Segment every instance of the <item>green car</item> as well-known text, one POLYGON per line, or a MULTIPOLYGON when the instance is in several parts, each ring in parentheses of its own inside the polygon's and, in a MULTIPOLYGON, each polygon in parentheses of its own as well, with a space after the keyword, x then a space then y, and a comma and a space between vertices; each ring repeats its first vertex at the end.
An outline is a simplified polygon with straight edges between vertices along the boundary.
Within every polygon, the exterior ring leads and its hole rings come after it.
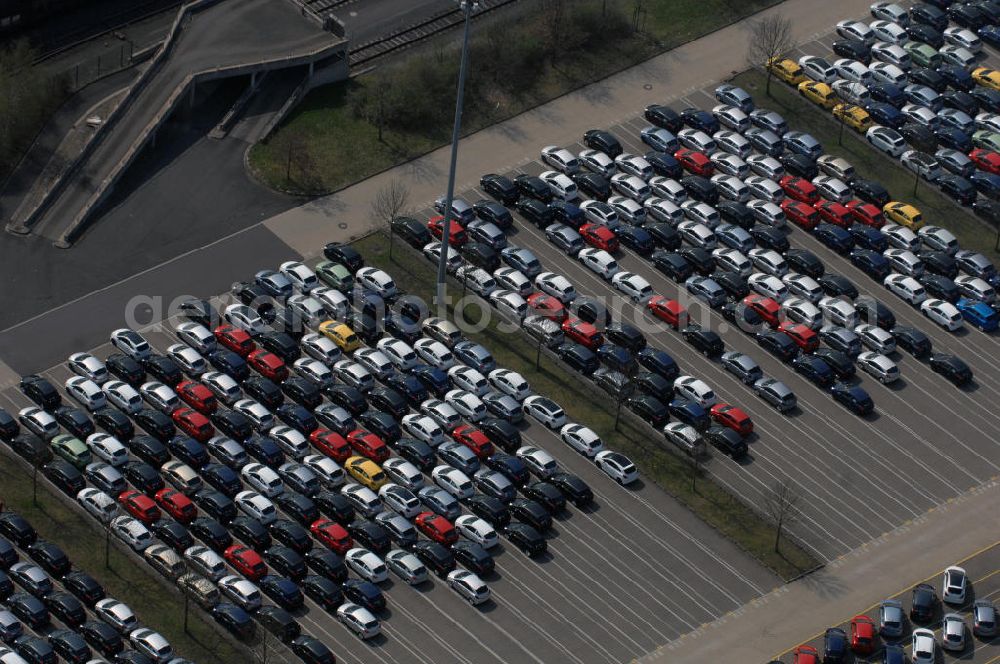
POLYGON ((353 276, 349 270, 343 265, 329 261, 322 261, 316 265, 314 269, 319 279, 335 289, 345 293, 349 291, 353 288, 354 282, 353 276))
POLYGON ((62 434, 55 437, 51 442, 51 447, 54 454, 60 457, 78 469, 83 470, 86 466, 92 462, 92 455, 86 444, 71 435, 66 434, 62 434))
POLYGON ((910 56, 914 64, 921 67, 936 69, 942 65, 942 58, 938 51, 926 43, 918 42, 907 42, 903 47, 910 56))
POLYGON ((1000 133, 984 129, 975 131, 972 136, 972 142, 976 147, 998 152, 1000 152, 1000 133))

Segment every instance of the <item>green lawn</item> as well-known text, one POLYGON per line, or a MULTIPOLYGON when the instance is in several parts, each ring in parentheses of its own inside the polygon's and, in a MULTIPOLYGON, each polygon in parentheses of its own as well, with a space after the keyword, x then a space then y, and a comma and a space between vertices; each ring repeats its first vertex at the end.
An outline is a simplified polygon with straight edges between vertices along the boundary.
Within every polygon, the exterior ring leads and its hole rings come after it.
POLYGON ((755 69, 736 76, 733 81, 753 94, 759 106, 771 108, 784 116, 793 129, 809 132, 821 142, 827 152, 843 157, 853 164, 860 176, 878 181, 897 199, 914 204, 921 210, 927 223, 945 227, 955 234, 963 248, 978 250, 992 260, 997 260, 1000 256, 994 249, 996 233, 968 210, 958 205, 927 183, 921 181, 914 196, 914 175, 894 160, 875 149, 865 141, 863 136, 845 126, 841 144, 837 144, 841 133, 840 123, 828 112, 802 98, 795 90, 776 79, 772 79, 770 99, 764 94, 766 76, 755 69))
POLYGON ((119 552, 112 543, 110 550, 109 567, 105 567, 105 533, 91 517, 83 519, 54 494, 54 490, 39 475, 37 507, 32 502, 32 476, 21 465, 4 456, 0 460, 0 495, 6 503, 6 509, 22 514, 35 528, 40 537, 58 544, 70 558, 75 568, 89 573, 103 585, 108 595, 124 602, 134 609, 141 623, 163 634, 171 644, 177 654, 200 664, 249 662, 249 653, 238 649, 221 637, 192 601, 189 616, 189 633, 184 632, 184 602, 179 592, 169 592, 152 576, 157 573, 147 565, 137 566, 132 559, 119 552))
MULTIPOLYGON (((814 567, 819 563, 805 551, 783 538, 780 555, 773 550, 774 528, 756 513, 706 476, 698 475, 692 484, 692 464, 661 446, 662 438, 650 436, 649 430, 634 423, 630 417, 622 416, 618 432, 614 429, 615 407, 588 381, 584 381, 543 355, 538 370, 535 365, 537 347, 522 334, 511 334, 499 331, 494 322, 481 332, 466 335, 489 348, 499 364, 520 372, 538 392, 551 396, 564 407, 569 417, 593 428, 611 447, 628 455, 637 463, 646 478, 650 478, 694 512, 698 516, 786 580, 814 567)), ((428 302, 433 300, 435 272, 424 258, 398 240, 390 260, 385 236, 377 233, 353 243, 369 264, 389 271, 408 293, 416 295, 428 302)), ((465 309, 466 320, 472 324, 480 320, 476 305, 465 309)))

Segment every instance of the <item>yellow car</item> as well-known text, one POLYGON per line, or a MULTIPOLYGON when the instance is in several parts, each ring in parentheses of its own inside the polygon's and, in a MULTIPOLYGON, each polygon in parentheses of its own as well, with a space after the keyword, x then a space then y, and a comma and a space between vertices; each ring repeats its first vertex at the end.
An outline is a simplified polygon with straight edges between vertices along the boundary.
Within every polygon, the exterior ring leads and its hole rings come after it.
POLYGON ((348 353, 352 352, 361 346, 361 342, 356 333, 346 324, 333 320, 327 320, 319 325, 319 332, 334 342, 343 352, 348 353))
POLYGON ((891 201, 883 207, 883 213, 887 219, 915 231, 922 227, 924 222, 920 210, 909 204, 896 201, 891 201))
POLYGON ((790 59, 772 58, 768 63, 767 67, 770 72, 777 77, 790 85, 796 86, 807 79, 802 70, 796 62, 790 59))
POLYGON ((825 83, 808 80, 798 83, 798 93, 810 101, 824 108, 829 109, 833 108, 838 102, 838 100, 830 86, 825 83))
POLYGON ((976 83, 980 85, 991 89, 1000 91, 1000 72, 984 67, 980 67, 975 69, 971 72, 971 76, 976 83))
POLYGON ((344 466, 346 471, 361 484, 374 491, 377 491, 388 482, 388 477, 379 465, 367 458, 360 456, 352 456, 347 459, 344 466))
POLYGON ((874 124, 869 114, 865 110, 860 107, 848 104, 842 103, 833 107, 833 115, 842 122, 859 133, 864 133, 874 124))

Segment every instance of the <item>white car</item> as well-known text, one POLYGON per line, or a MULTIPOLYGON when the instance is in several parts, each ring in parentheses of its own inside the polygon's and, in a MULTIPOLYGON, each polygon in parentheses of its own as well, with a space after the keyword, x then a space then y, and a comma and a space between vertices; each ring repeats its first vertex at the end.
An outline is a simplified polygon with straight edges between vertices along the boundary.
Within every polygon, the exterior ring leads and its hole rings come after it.
POLYGON ((846 39, 850 39, 862 42, 867 46, 871 46, 875 41, 875 35, 869 26, 862 22, 853 20, 844 20, 837 23, 836 28, 837 33, 842 37, 846 39))
POLYGON ((223 316, 228 323, 246 332, 252 336, 259 336, 269 331, 270 329, 254 309, 248 306, 240 304, 231 304, 224 311, 223 316))
POLYGON ((482 604, 490 599, 490 591, 488 586, 475 573, 461 569, 457 569, 448 573, 447 580, 448 585, 460 595, 464 599, 472 605, 482 604))
POLYGON ((894 223, 886 223, 880 230, 886 236, 890 246, 914 252, 920 251, 921 241, 915 233, 908 228, 894 223))
POLYGON ((826 296, 819 300, 818 306, 824 318, 831 323, 840 326, 852 329, 857 326, 859 320, 857 310, 855 306, 846 300, 839 297, 826 296))
POLYGON ((449 431, 461 423, 461 417, 457 411, 451 405, 444 401, 432 398, 424 401, 420 405, 420 411, 436 422, 440 427, 449 431))
POLYGON ((493 276, 499 287, 515 292, 525 298, 533 292, 533 287, 530 280, 522 273, 518 270, 512 267, 501 267, 493 272, 493 276))
POLYGON ((776 159, 768 155, 755 155, 747 156, 746 160, 752 172, 757 176, 769 181, 775 182, 785 175, 785 170, 781 163, 776 159))
POLYGON ((993 304, 996 300, 996 294, 995 289, 982 279, 978 277, 964 275, 960 275, 955 277, 954 281, 963 295, 968 298, 989 304, 993 304))
POLYGON ((579 198, 579 192, 576 184, 573 180, 563 173, 552 170, 542 172, 539 176, 549 187, 554 197, 566 201, 573 201, 579 198))
POLYGON ((765 273, 779 278, 788 273, 789 269, 786 261, 780 254, 770 249, 756 248, 749 251, 749 257, 755 267, 759 270, 765 273))
POLYGON ((738 274, 742 277, 746 278, 752 273, 753 269, 751 261, 741 252, 735 249, 727 248, 717 248, 712 251, 713 260, 720 269, 738 274))
POLYGON ((290 296, 286 302, 286 307, 299 317, 302 321, 308 325, 317 325, 331 318, 330 314, 325 308, 320 300, 309 295, 299 294, 290 296))
POLYGON ((205 372, 208 368, 208 364, 198 351, 191 347, 184 344, 173 344, 167 348, 167 353, 181 368, 187 375, 196 378, 205 372))
POLYGON ((860 353, 856 360, 858 367, 867 373, 883 384, 888 384, 894 382, 900 378, 900 372, 895 362, 882 354, 869 351, 860 353))
POLYGON ((676 204, 665 198, 657 197, 653 197, 646 200, 643 205, 646 210, 647 217, 655 221, 669 223, 674 226, 683 219, 684 215, 680 207, 676 204))
POLYGON ((108 433, 98 432, 87 437, 86 444, 93 455, 108 464, 116 468, 125 464, 128 460, 128 450, 118 439, 108 433))
POLYGON ((750 154, 752 148, 750 142, 736 131, 725 129, 714 133, 712 137, 718 147, 719 150, 744 158, 750 154))
POLYGON ((231 405, 242 396, 242 392, 238 383, 230 376, 222 372, 207 372, 201 376, 201 380, 218 399, 227 405, 231 405))
POLYGON ((586 248, 581 250, 577 256, 581 263, 593 272, 606 280, 610 280, 616 274, 621 271, 618 263, 608 252, 602 249, 592 248, 586 248))
POLYGON ((672 204, 679 205, 688 199, 687 193, 683 186, 676 180, 665 176, 657 176, 650 179, 649 183, 653 194, 664 199, 672 204))
POLYGON ((249 463, 243 467, 240 474, 244 481, 255 490, 266 497, 272 498, 281 494, 284 492, 284 486, 278 474, 272 469, 259 463, 249 463))
POLYGON ((123 353, 136 360, 141 360, 151 354, 152 350, 147 340, 138 333, 128 328, 121 328, 113 331, 110 336, 110 340, 113 346, 123 353))
POLYGON ((258 402, 252 399, 241 399, 234 404, 233 409, 246 417, 257 431, 266 431, 274 427, 276 423, 274 416, 267 408, 258 402))
MULTIPOLYGON (((746 202, 750 197, 750 193, 749 189, 743 182, 741 178, 725 173, 721 173, 712 176, 710 180, 717 188, 721 197, 738 202, 746 202)), ((718 156, 719 152, 712 156, 714 157, 718 156)))
POLYGON ((355 277, 357 283, 380 296, 386 300, 392 300, 398 293, 396 285, 390 275, 381 269, 370 267, 363 267, 356 272, 355 277))
POLYGON ((424 361, 438 368, 446 371, 456 364, 455 358, 445 345, 439 341, 425 338, 421 338, 414 343, 414 349, 417 355, 421 357, 424 361))
POLYGON ((107 406, 107 400, 105 395, 100 386, 96 383, 88 379, 81 376, 75 376, 66 380, 64 387, 69 395, 87 410, 92 412, 98 410, 107 406))
POLYGON ((813 303, 819 302, 823 297, 824 292, 821 286, 812 277, 794 272, 789 272, 783 276, 781 280, 787 287, 790 293, 796 296, 807 300, 813 303))
POLYGON ((583 425, 575 423, 570 423, 563 426, 560 430, 560 436, 565 443, 578 452, 589 458, 593 458, 595 455, 604 450, 604 446, 602 441, 598 434, 591 429, 583 425))
POLYGON ((716 143, 708 134, 696 129, 689 128, 678 131, 678 140, 684 147, 701 152, 709 156, 715 152, 718 148, 716 143))
POLYGON ((419 491, 424 485, 424 477, 418 468, 410 462, 398 457, 391 457, 381 465, 386 474, 391 480, 399 485, 412 491, 419 491))
MULTIPOLYGON (((742 158, 734 154, 719 151, 712 155, 710 159, 715 168, 719 173, 735 177, 741 180, 749 176, 751 172, 749 164, 742 158)), ((646 203, 647 207, 649 203, 647 199, 646 203)), ((749 194, 747 189, 747 196, 749 194)))
POLYGON ((611 478, 622 485, 628 485, 638 480, 639 474, 637 469, 634 464, 624 455, 618 452, 608 450, 604 450, 596 455, 595 460, 596 465, 611 478))
POLYGON ((838 73, 836 68, 823 58, 816 56, 811 56, 807 55, 802 57, 798 60, 798 64, 809 78, 815 81, 831 84, 838 78, 838 73))
POLYGON ((364 640, 372 638, 380 634, 381 630, 379 621, 369 610, 359 605, 350 602, 346 602, 338 607, 336 613, 337 619, 360 638, 364 640))
POLYGON ((331 458, 320 454, 308 455, 303 458, 302 463, 314 473, 319 479, 322 485, 329 488, 336 488, 342 485, 345 481, 345 473, 341 466, 331 458))
POLYGON ((943 616, 942 623, 942 648, 951 652, 961 652, 965 650, 966 644, 966 627, 963 616, 957 613, 948 613, 943 616))
POLYGON ((580 170, 580 162, 570 151, 558 146, 546 146, 541 149, 541 159, 547 164, 553 168, 567 175, 572 175, 576 173, 580 170))
POLYGON ((559 471, 559 466, 553 457, 546 450, 531 445, 518 448, 515 455, 522 460, 531 472, 540 478, 545 479, 559 471))
POLYGON ((70 355, 67 361, 67 365, 74 374, 90 380, 99 385, 109 380, 110 375, 103 361, 89 353, 81 352, 70 355))
POLYGON ((614 161, 606 153, 596 150, 590 149, 586 149, 577 154, 581 165, 591 171, 599 174, 606 178, 610 178, 616 171, 616 166, 614 161))
POLYGON ((86 511, 96 518, 103 524, 109 524, 118 514, 118 507, 117 503, 114 499, 103 492, 95 488, 84 488, 78 492, 76 496, 77 500, 86 511))
POLYGON ((320 286, 311 291, 310 296, 321 304, 324 310, 333 318, 338 320, 342 320, 347 317, 351 305, 349 300, 345 294, 331 287, 325 286, 320 286))
POLYGON ((919 306, 923 301, 927 299, 927 294, 925 289, 917 280, 910 276, 897 273, 893 273, 886 276, 883 281, 883 285, 894 294, 910 304, 914 306, 919 306))
POLYGON ((856 177, 856 170, 846 159, 829 154, 823 154, 817 160, 817 165, 821 173, 837 178, 844 182, 852 182, 856 177))
POLYGON ((623 195, 633 199, 640 204, 652 195, 651 189, 647 183, 639 177, 622 173, 619 173, 611 177, 611 185, 613 189, 623 195))
POLYGON ((353 353, 353 360, 361 365, 378 380, 383 381, 395 373, 394 364, 387 355, 380 350, 369 348, 360 348, 353 353))
POLYGON ((866 140, 872 145, 892 157, 897 158, 903 153, 907 146, 905 141, 901 135, 893 129, 880 125, 875 125, 867 130, 866 135, 866 140))
POLYGON ((293 365, 301 375, 314 380, 320 387, 330 386, 335 379, 353 387, 365 394, 375 387, 375 376, 362 364, 349 360, 342 360, 334 364, 332 371, 321 363, 314 360, 302 358, 296 361, 293 365))
MULTIPOLYGON (((607 204, 613 208, 621 220, 629 224, 636 226, 644 225, 646 218, 646 208, 634 200, 623 196, 612 196, 607 199, 607 204)), ((554 226, 549 226, 546 231, 547 235, 554 226)))
POLYGON ((565 276, 551 272, 542 272, 535 277, 534 284, 537 289, 557 299, 564 304, 568 304, 574 300, 577 296, 577 292, 572 284, 565 276))
POLYGON ((702 224, 711 230, 716 228, 721 223, 721 217, 716 209, 706 203, 699 201, 689 200, 681 203, 680 207, 685 218, 691 222, 696 222, 702 224))
POLYGON ((139 390, 144 400, 148 403, 155 409, 168 415, 181 406, 181 402, 175 391, 163 383, 156 381, 151 381, 141 385, 139 390))
POLYGON ((295 289, 304 294, 308 294, 320 284, 314 271, 299 261, 288 261, 283 263, 279 266, 279 270, 292 284, 295 289))
POLYGON ((947 603, 959 605, 965 603, 968 580, 966 573, 963 568, 956 566, 950 566, 944 571, 942 582, 942 600, 947 603))
POLYGON ((651 297, 654 293, 651 285, 642 277, 631 272, 621 271, 614 275, 611 280, 614 288, 629 297, 635 302, 643 303, 651 297))
POLYGON ((480 398, 470 392, 464 390, 456 389, 448 392, 444 395, 445 401, 449 404, 466 420, 473 423, 478 422, 485 418, 487 414, 486 406, 480 398))
POLYGON ((467 514, 459 517, 455 520, 455 526, 461 535, 487 549, 493 548, 499 544, 499 539, 496 530, 487 522, 483 519, 472 515, 467 514))
POLYGON ((976 55, 968 49, 954 44, 946 44, 937 50, 942 57, 943 64, 956 66, 961 68, 968 69, 976 64, 976 55))
POLYGON ((854 332, 859 338, 864 346, 884 355, 890 354, 896 350, 896 346, 895 339, 891 333, 876 326, 871 324, 860 324, 854 328, 854 332))
POLYGON ((272 523, 277 519, 278 515, 275 506, 269 499, 257 492, 248 490, 237 493, 234 499, 237 507, 248 516, 258 520, 265 525, 272 523))
POLYGON ((882 253, 892 267, 894 271, 913 277, 919 277, 923 275, 925 269, 922 261, 912 251, 896 248, 889 248, 882 253))
POLYGON ((813 330, 818 330, 822 325, 822 313, 817 306, 802 298, 789 298, 781 303, 781 313, 788 319, 797 323, 803 324, 813 330))
POLYGON ((775 228, 784 228, 787 224, 787 219, 783 210, 776 204, 770 201, 758 200, 751 200, 746 204, 753 214, 756 221, 765 225, 775 228))
POLYGON ((523 411, 528 414, 546 426, 551 429, 560 429, 566 422, 566 416, 564 411, 557 403, 546 397, 539 395, 533 395, 526 398, 523 403, 523 411))
POLYGON ((94 607, 94 612, 96 616, 104 622, 110 625, 121 634, 126 636, 138 627, 138 620, 132 609, 124 603, 112 598, 106 598, 97 602, 94 607))
POLYGON ((654 174, 652 166, 647 160, 639 156, 628 153, 623 153, 615 158, 615 163, 619 172, 630 175, 633 175, 643 180, 649 180, 654 174))
POLYGON ((880 41, 901 46, 909 41, 909 37, 904 28, 899 24, 893 21, 883 20, 878 20, 871 23, 870 27, 877 40, 880 41))
POLYGON ((379 583, 388 579, 388 571, 383 561, 376 555, 367 549, 359 547, 349 549, 344 558, 345 563, 362 578, 373 583, 379 583))
POLYGON ((389 337, 386 337, 379 340, 376 345, 377 349, 400 371, 406 371, 420 363, 419 359, 411 346, 402 340, 389 337))
POLYGON ((904 27, 909 25, 909 14, 903 7, 896 3, 885 0, 881 0, 870 5, 870 11, 872 16, 877 19, 894 22, 904 27))
POLYGON ((943 33, 945 41, 949 44, 963 48, 974 54, 981 52, 982 48, 982 41, 975 33, 968 29, 960 27, 951 27, 945 29, 943 33))
POLYGON ((813 179, 812 183, 816 188, 821 196, 827 200, 840 203, 845 204, 853 198, 853 193, 850 187, 839 178, 826 175, 820 175, 813 179))
POLYGON ((371 518, 384 510, 382 503, 377 494, 369 488, 355 483, 348 483, 340 489, 341 495, 348 499, 358 512, 365 516, 371 518))
POLYGON ((194 545, 184 551, 184 557, 188 564, 195 569, 198 573, 214 582, 226 575, 226 569, 224 560, 217 554, 206 546, 200 545, 194 545))
POLYGON ((118 516, 111 521, 110 528, 113 534, 125 543, 133 550, 140 553, 153 543, 153 538, 151 533, 140 521, 129 516, 118 516))
POLYGON ((30 431, 44 440, 50 440, 59 433, 59 425, 52 415, 41 409, 35 406, 31 406, 21 409, 18 413, 18 419, 21 424, 30 431))
POLYGON ((457 388, 479 397, 491 390, 489 383, 484 375, 476 369, 462 365, 458 365, 448 370, 449 381, 457 388))
POLYGON ((220 579, 217 584, 222 595, 248 612, 253 612, 260 608, 262 603, 262 595, 260 590, 256 585, 239 575, 228 575, 220 579))
POLYGON ((516 292, 511 290, 496 290, 491 293, 489 297, 490 303, 494 307, 502 314, 515 321, 520 321, 524 319, 527 314, 528 305, 526 300, 516 292))
POLYGON ((912 664, 934 664, 936 660, 936 650, 937 646, 935 638, 934 632, 929 629, 923 628, 913 629, 912 638, 912 664))
POLYGON ((934 130, 940 127, 941 121, 935 112, 925 106, 914 104, 906 104, 902 107, 901 111, 907 120, 924 126, 934 130))
POLYGON ((508 369, 501 368, 493 370, 489 373, 488 382, 490 386, 499 391, 510 396, 521 402, 531 394, 531 389, 529 384, 525 378, 519 373, 508 369))
POLYGON ((610 230, 615 231, 619 229, 621 224, 616 211, 611 206, 604 202, 593 200, 585 200, 579 204, 579 208, 583 211, 586 219, 590 222, 601 225, 607 226, 610 230))
POLYGON ((713 107, 711 112, 721 125, 735 131, 742 132, 750 127, 750 118, 745 112, 735 106, 727 104, 721 104, 713 107))
POLYGON ((696 221, 684 221, 677 225, 677 230, 682 239, 690 245, 710 251, 716 247, 717 243, 717 238, 714 232, 707 226, 696 221))
MULTIPOLYGON (((909 72, 912 67, 912 59, 905 49, 898 45, 884 42, 880 42, 872 45, 871 50, 871 57, 880 63, 894 67, 903 72, 909 72)), ((898 85, 897 81, 884 81, 893 83, 898 85)), ((873 71, 875 69, 870 66, 873 71)))
POLYGON ((419 585, 428 579, 428 573, 426 568, 416 555, 402 549, 393 549, 385 556, 386 567, 409 585, 419 585))
POLYGON ((379 497, 385 505, 398 514, 407 518, 413 518, 422 511, 422 507, 418 498, 410 489, 395 483, 391 482, 383 485, 378 492, 379 497))
POLYGON ((447 465, 439 465, 433 469, 431 475, 434 482, 441 488, 459 500, 463 500, 472 496, 475 492, 474 486, 471 480, 466 474, 459 470, 447 465))
POLYGON ((960 248, 957 238, 949 231, 943 228, 931 225, 927 225, 920 228, 916 233, 924 246, 932 250, 944 252, 952 256, 956 255, 960 248))
POLYGON ((112 380, 103 384, 101 388, 104 393, 106 400, 119 409, 128 414, 134 414, 139 412, 143 406, 142 396, 130 384, 117 380, 112 380))
POLYGON ((666 424, 663 430, 665 438, 689 454, 701 454, 704 449, 704 443, 701 439, 701 435, 693 426, 685 424, 681 422, 674 422, 666 424))
POLYGON ((697 378, 690 376, 684 375, 674 379, 673 388, 676 395, 687 399, 698 404, 704 408, 709 408, 717 402, 718 398, 712 389, 703 381, 697 378))
POLYGON ((780 303, 791 296, 790 292, 786 285, 779 278, 772 275, 761 273, 753 273, 748 279, 748 283, 754 291, 766 297, 768 297, 780 303))
POLYGON ((147 628, 140 628, 130 633, 129 638, 135 650, 146 655, 150 658, 157 664, 165 664, 174 659, 174 654, 172 648, 167 639, 157 632, 147 628))
POLYGON ((845 58, 834 61, 833 65, 840 77, 844 80, 854 83, 859 83, 864 85, 870 83, 872 79, 871 73, 867 67, 859 61, 845 58))

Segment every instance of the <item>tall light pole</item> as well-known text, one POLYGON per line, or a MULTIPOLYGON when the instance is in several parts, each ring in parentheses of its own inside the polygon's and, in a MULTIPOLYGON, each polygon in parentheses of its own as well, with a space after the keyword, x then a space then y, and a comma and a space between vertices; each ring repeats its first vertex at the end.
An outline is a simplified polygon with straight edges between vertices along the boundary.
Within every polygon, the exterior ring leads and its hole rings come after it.
POLYGON ((449 243, 452 218, 452 205, 456 172, 458 143, 459 141, 468 55, 468 49, 471 18, 472 13, 478 8, 478 0, 460 0, 459 6, 464 13, 464 32, 454 121, 451 145, 449 176, 444 209, 444 220, 442 231, 441 253, 438 266, 436 299, 438 308, 445 306, 446 271, 450 245, 449 243))

